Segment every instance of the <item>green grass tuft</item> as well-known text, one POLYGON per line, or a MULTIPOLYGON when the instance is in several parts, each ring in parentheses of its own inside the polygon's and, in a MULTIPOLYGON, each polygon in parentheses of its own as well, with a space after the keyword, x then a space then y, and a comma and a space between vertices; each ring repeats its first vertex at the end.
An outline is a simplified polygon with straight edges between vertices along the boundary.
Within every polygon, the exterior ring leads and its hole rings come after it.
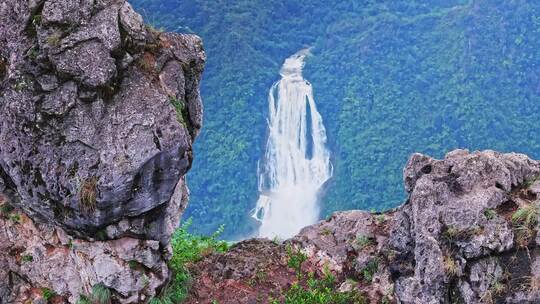
POLYGON ((539 210, 537 204, 532 203, 524 207, 519 208, 512 216, 512 223, 516 226, 524 226, 532 228, 538 223, 539 210))
MULTIPOLYGON (((307 280, 306 284, 295 283, 281 296, 285 299, 284 304, 361 304, 368 303, 364 296, 359 291, 355 290, 348 292, 337 292, 337 286, 336 279, 328 269, 325 269, 322 277, 317 279, 312 271, 307 274, 307 280)), ((272 304, 279 304, 279 301, 272 298, 268 300, 272 304)), ((302 273, 298 273, 296 277, 300 280, 306 275, 302 273)))
POLYGON ((489 220, 494 219, 497 215, 496 211, 495 210, 491 208, 488 208, 484 210, 484 214, 487 219, 489 220))
POLYGON ((356 237, 355 242, 358 247, 360 250, 365 248, 373 244, 373 240, 369 237, 365 235, 359 234, 356 237))
POLYGON ((111 301, 111 291, 106 287, 102 284, 97 284, 93 286, 92 291, 91 298, 95 304, 109 304, 111 301))
POLYGON ((43 288, 41 289, 42 295, 44 300, 48 302, 54 298, 57 294, 52 290, 48 288, 43 288))
POLYGON ((95 211, 97 203, 97 191, 98 177, 90 177, 85 179, 80 186, 79 193, 79 199, 80 207, 83 212, 87 214, 93 213, 95 211))
POLYGON ((171 103, 175 109, 177 115, 177 119, 182 125, 183 127, 187 129, 187 125, 189 120, 188 114, 188 110, 186 105, 185 102, 174 97, 171 97, 170 100, 171 103))
POLYGON ((21 258, 22 261, 25 262, 32 262, 33 260, 33 256, 31 255, 23 255, 21 258))

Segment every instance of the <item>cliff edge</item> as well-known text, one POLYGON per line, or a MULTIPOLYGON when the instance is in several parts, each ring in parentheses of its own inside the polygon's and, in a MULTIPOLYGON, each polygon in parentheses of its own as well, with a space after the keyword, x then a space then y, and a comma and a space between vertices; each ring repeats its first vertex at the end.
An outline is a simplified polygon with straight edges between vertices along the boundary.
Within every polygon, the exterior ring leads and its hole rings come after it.
POLYGON ((144 24, 142 18, 123 0, 38 1, 8 0, 0 4, 0 303, 24 303, 50 293, 60 301, 75 302, 79 296, 99 285, 111 292, 117 303, 141 303, 155 295, 167 281, 169 273, 166 263, 170 255, 169 240, 187 203, 188 192, 184 177, 192 163, 192 144, 202 124, 202 104, 198 89, 205 58, 201 40, 193 35, 162 33, 144 24))
POLYGON ((540 303, 540 238, 539 231, 540 162, 529 159, 526 155, 513 153, 504 154, 492 151, 472 152, 456 150, 449 153, 441 161, 418 153, 411 156, 404 170, 404 183, 409 199, 399 207, 384 213, 357 211, 338 212, 320 223, 306 227, 295 237, 284 242, 257 239, 240 242, 224 254, 212 254, 192 266, 192 271, 197 274, 188 303, 209 303, 214 299, 219 303, 256 303, 262 299, 271 303, 526 303, 540 303))

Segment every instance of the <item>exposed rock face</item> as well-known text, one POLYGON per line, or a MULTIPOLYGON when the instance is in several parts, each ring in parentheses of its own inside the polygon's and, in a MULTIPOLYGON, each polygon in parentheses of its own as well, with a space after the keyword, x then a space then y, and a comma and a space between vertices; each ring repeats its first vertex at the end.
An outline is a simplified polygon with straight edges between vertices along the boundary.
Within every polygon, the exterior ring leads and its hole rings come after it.
POLYGON ((264 250, 271 245, 252 246, 250 241, 240 243, 226 255, 212 255, 195 266, 196 271, 205 275, 195 283, 193 299, 210 295, 220 295, 220 302, 232 301, 216 290, 205 286, 214 286, 226 279, 228 293, 247 295, 241 303, 250 303, 258 298, 278 294, 285 284, 268 285, 268 281, 259 281, 257 275, 260 271, 268 273, 270 278, 285 270, 276 271, 277 264, 286 269, 286 246, 292 246, 301 250, 309 257, 304 266, 321 275, 324 267, 333 272, 339 281, 335 288, 342 291, 356 289, 370 303, 540 303, 540 256, 538 232, 540 188, 540 163, 520 154, 503 154, 491 151, 469 153, 463 150, 450 152, 442 161, 418 154, 412 155, 404 171, 404 183, 410 198, 401 207, 382 214, 376 214, 360 211, 337 212, 329 219, 303 229, 297 236, 281 245, 274 245, 271 255, 264 250), (262 265, 257 268, 249 265, 262 265))
POLYGON ((121 303, 137 303, 149 297, 166 282, 168 275, 166 264, 169 239, 187 202, 188 193, 183 176, 191 166, 193 141, 202 124, 202 106, 198 86, 206 57, 200 39, 192 35, 160 33, 145 26, 141 17, 124 0, 38 1, 8 0, 0 3, 0 189, 4 208, 9 205, 17 208, 3 215, 0 228, 0 303, 22 301, 24 288, 50 288, 71 301, 95 284, 101 283, 112 290, 115 298, 121 303), (21 263, 21 255, 34 256, 33 262, 21 263), (129 268, 129 261, 143 266, 129 268))

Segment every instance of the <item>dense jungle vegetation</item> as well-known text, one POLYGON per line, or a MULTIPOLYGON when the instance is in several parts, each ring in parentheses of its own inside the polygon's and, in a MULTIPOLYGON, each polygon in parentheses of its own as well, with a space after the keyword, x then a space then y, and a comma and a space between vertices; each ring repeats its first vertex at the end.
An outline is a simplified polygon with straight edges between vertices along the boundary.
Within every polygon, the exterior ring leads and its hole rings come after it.
POLYGON ((402 169, 411 153, 419 152, 438 157, 455 148, 484 149, 523 152, 540 159, 540 2, 531 0, 446 0, 404 1, 348 0, 344 1, 244 0, 133 0, 134 7, 155 27, 171 31, 199 34, 203 39, 208 59, 201 90, 205 106, 205 125, 195 147, 195 163, 188 177, 191 194, 190 204, 185 216, 193 218, 193 227, 200 233, 212 233, 221 223, 226 225, 223 236, 230 238, 248 235, 256 225, 248 216, 257 199, 257 163, 263 153, 266 136, 267 91, 277 78, 283 60, 303 47, 311 46, 313 54, 307 62, 304 76, 313 84, 315 99, 326 125, 335 168, 334 177, 326 186, 321 218, 336 210, 353 209, 388 209, 405 201, 402 179, 402 169))

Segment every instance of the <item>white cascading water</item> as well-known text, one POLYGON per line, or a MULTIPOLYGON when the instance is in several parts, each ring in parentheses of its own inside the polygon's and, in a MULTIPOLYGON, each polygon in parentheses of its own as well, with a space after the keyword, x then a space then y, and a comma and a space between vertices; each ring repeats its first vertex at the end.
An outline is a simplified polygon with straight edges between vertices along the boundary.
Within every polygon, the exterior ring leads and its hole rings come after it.
POLYGON ((326 147, 326 133, 321 116, 316 109, 311 84, 302 77, 305 56, 309 53, 309 49, 304 49, 285 60, 280 73, 282 78, 272 86, 269 92, 269 136, 264 157, 259 168, 259 189, 260 195, 252 216, 260 222, 259 237, 278 238, 288 238, 298 233, 302 227, 315 223, 319 217, 318 195, 321 187, 332 176, 332 166, 330 162, 330 154, 326 147))

